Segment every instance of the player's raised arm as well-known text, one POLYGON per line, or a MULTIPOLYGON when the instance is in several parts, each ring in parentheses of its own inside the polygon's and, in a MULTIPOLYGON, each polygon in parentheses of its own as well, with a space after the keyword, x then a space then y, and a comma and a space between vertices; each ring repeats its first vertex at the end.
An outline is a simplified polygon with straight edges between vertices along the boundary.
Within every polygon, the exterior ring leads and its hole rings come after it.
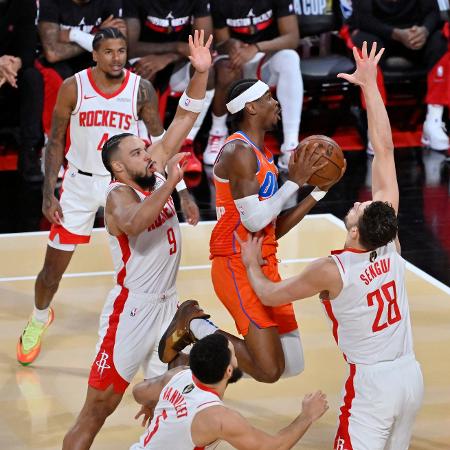
POLYGON ((187 136, 199 114, 202 110, 206 91, 209 69, 212 63, 210 51, 210 47, 212 40, 211 35, 205 44, 204 39, 204 30, 199 31, 195 30, 194 37, 189 35, 190 61, 195 71, 185 92, 180 99, 179 104, 174 118, 162 140, 151 146, 150 151, 152 158, 157 164, 161 172, 166 163, 173 155, 177 153, 182 143, 187 136))
POLYGON ((377 46, 375 41, 369 55, 366 42, 364 42, 360 56, 355 46, 353 52, 356 64, 356 71, 352 74, 339 74, 338 77, 343 78, 352 83, 360 86, 363 92, 366 101, 367 109, 369 137, 374 149, 374 159, 372 165, 372 200, 377 201, 388 201, 398 213, 399 193, 395 167, 393 142, 389 118, 376 82, 378 63, 384 51, 383 47, 377 54, 377 46))
POLYGON ((246 268, 249 281, 256 294, 263 304, 267 306, 277 306, 290 303, 296 300, 305 299, 326 291, 328 297, 333 298, 339 293, 342 288, 342 282, 336 264, 329 258, 321 258, 316 260, 311 263, 299 274, 278 282, 274 282, 267 278, 263 272, 260 265, 262 260, 261 253, 262 238, 249 236, 248 241, 243 241, 235 232, 235 237, 240 244, 242 261, 246 268))
POLYGON ((241 450, 287 450, 292 448, 301 438, 313 423, 321 417, 328 408, 326 397, 321 391, 305 396, 302 405, 302 412, 287 426, 274 435, 269 434, 253 426, 239 413, 223 406, 213 406, 204 411, 197 413, 192 425, 192 436, 195 444, 202 446, 218 440, 222 440, 241 450))

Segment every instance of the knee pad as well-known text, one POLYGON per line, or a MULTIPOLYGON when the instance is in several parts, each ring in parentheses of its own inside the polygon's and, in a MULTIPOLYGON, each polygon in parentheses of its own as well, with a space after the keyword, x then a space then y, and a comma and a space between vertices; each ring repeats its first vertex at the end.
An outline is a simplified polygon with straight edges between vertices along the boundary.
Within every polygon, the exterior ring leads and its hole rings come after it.
POLYGON ((299 332, 300 331, 296 330, 282 335, 280 337, 285 359, 285 369, 281 377, 282 378, 286 378, 295 376, 300 374, 304 369, 304 358, 302 344, 299 332))

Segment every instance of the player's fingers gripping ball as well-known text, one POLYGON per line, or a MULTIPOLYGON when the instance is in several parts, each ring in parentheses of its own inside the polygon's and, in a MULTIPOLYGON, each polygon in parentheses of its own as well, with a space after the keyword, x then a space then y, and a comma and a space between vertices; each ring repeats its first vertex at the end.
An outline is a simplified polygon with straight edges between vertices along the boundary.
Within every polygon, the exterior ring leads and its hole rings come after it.
POLYGON ((314 152, 319 158, 316 165, 319 165, 323 162, 328 161, 328 164, 324 167, 318 170, 311 176, 307 182, 308 184, 316 186, 322 186, 337 181, 340 177, 342 173, 342 169, 345 165, 345 160, 341 147, 332 139, 323 135, 312 135, 302 140, 299 145, 297 152, 301 151, 308 146, 316 144, 314 152))

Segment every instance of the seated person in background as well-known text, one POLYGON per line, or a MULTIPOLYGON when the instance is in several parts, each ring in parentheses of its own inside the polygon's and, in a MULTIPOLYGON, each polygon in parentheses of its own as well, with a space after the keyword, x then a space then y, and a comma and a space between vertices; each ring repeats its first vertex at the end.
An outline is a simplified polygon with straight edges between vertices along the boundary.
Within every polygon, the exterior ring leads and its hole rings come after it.
POLYGON ((35 20, 36 14, 36 0, 7 0, 0 2, 0 120, 1 126, 16 126, 19 122, 20 134, 20 143, 18 163, 18 169, 21 176, 26 182, 41 182, 43 178, 40 168, 40 153, 43 142, 43 135, 41 123, 41 117, 43 105, 43 83, 41 75, 34 66, 35 54, 37 41, 35 20))
POLYGON ((224 405, 223 398, 228 384, 237 382, 242 377, 242 372, 237 365, 237 361, 233 345, 224 335, 212 334, 196 342, 190 353, 190 367, 177 367, 158 377, 146 380, 135 386, 133 393, 137 402, 144 405, 138 416, 144 414, 144 422, 153 415, 148 427, 138 443, 131 446, 130 450, 149 450, 172 449, 183 450, 216 448, 220 440, 226 441, 235 448, 253 450, 291 449, 300 439, 311 425, 323 415, 328 408, 326 397, 321 391, 304 396, 301 413, 287 426, 273 435, 254 427, 240 414, 224 405))
POLYGON ((295 50, 299 44, 299 33, 297 19, 291 0, 262 0, 258 2, 247 0, 212 0, 211 7, 214 23, 216 48, 221 55, 216 61, 216 92, 213 102, 212 113, 212 125, 204 158, 205 164, 214 164, 217 154, 224 143, 228 132, 226 124, 227 114, 225 99, 230 85, 239 78, 258 78, 272 86, 276 86, 276 95, 281 107, 283 138, 278 166, 282 170, 286 172, 291 151, 297 147, 303 98, 303 83, 300 70, 299 57, 295 50))
POLYGON ((43 49, 43 53, 47 63, 56 70, 64 80, 76 73, 93 65, 92 56, 92 44, 95 33, 101 29, 112 27, 126 34, 125 24, 121 18, 122 0, 41 0, 38 19, 38 27, 43 49))
MULTIPOLYGON (((369 47, 376 41, 378 49, 384 46, 386 50, 380 64, 383 69, 383 62, 390 56, 402 56, 427 68, 428 72, 426 102, 428 106, 426 119, 423 126, 422 143, 436 150, 447 151, 449 145, 449 141, 442 118, 444 105, 449 103, 447 88, 448 67, 442 58, 446 54, 448 46, 447 40, 441 32, 442 25, 437 0, 359 0, 353 2, 353 16, 349 24, 351 31, 351 39, 356 46, 361 48, 363 42, 367 41, 369 47)), ((370 143, 368 147, 370 153, 370 143)))
MULTIPOLYGON (((185 90, 188 84, 192 70, 188 57, 189 53, 187 38, 195 30, 204 29, 206 38, 212 33, 212 22, 208 0, 180 0, 176 2, 168 2, 164 0, 126 0, 124 4, 124 14, 128 30, 128 36, 129 56, 138 74, 154 83, 156 89, 162 92, 168 85, 171 90, 181 92, 185 90)), ((180 151, 191 153, 185 172, 202 172, 202 165, 195 155, 193 142, 209 109, 214 93, 214 76, 211 70, 202 113, 198 117, 180 151)))

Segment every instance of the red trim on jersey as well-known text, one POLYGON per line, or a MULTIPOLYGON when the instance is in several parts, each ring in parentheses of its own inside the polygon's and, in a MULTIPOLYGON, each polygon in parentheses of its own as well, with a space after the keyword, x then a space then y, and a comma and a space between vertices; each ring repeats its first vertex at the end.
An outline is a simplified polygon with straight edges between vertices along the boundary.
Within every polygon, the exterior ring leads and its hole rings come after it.
POLYGON ((123 311, 129 292, 127 288, 122 288, 113 305, 113 310, 109 318, 109 322, 107 330, 98 353, 91 367, 88 383, 93 388, 104 391, 111 385, 116 393, 120 394, 124 393, 130 383, 122 378, 115 367, 114 358, 114 349, 116 334, 120 316, 123 311))
POLYGON ((70 130, 71 132, 70 124, 70 120, 69 122, 66 131, 66 141, 64 155, 66 156, 71 146, 71 135, 70 130))
POLYGON ((355 398, 354 381, 356 371, 356 367, 354 364, 350 364, 350 374, 345 385, 344 405, 340 408, 341 412, 339 419, 339 426, 336 435, 334 445, 334 450, 340 449, 353 450, 351 439, 349 432, 349 418, 351 415, 351 410, 353 399, 355 398))
POLYGON ((341 266, 344 273, 345 273, 345 269, 342 262, 338 256, 337 255, 338 254, 334 255, 335 256, 337 257, 336 258, 341 266))
POLYGON ((363 250, 349 247, 347 248, 342 249, 338 250, 335 250, 331 251, 332 256, 333 255, 340 254, 347 252, 356 253, 366 253, 370 251, 368 250, 363 250))
POLYGON ((331 302, 329 299, 323 299, 322 302, 325 308, 326 312, 328 316, 332 322, 333 326, 332 331, 334 338, 337 344, 338 344, 338 322, 333 312, 331 302))
POLYGON ((125 76, 122 82, 122 83, 118 89, 112 93, 106 93, 100 90, 100 89, 96 84, 92 74, 92 69, 88 67, 87 71, 87 75, 89 80, 92 87, 98 94, 107 99, 110 99, 118 95, 126 88, 130 75, 130 71, 126 70, 125 71, 125 76))
POLYGON ((81 106, 83 98, 83 85, 81 80, 80 73, 76 73, 75 76, 79 78, 78 79, 80 87, 80 101, 78 106, 79 107, 72 111, 72 115, 74 115, 78 113, 81 108, 81 106))
POLYGON ((214 389, 207 386, 203 384, 193 375, 192 374, 192 378, 194 383, 199 389, 212 393, 218 397, 220 400, 220 396, 219 395, 214 389))
MULTIPOLYGON (((135 120, 138 121, 139 119, 136 109, 137 105, 135 101, 135 95, 136 85, 139 79, 136 75, 135 79, 132 94, 132 113, 135 120)), ((139 125, 137 128, 139 133, 139 125)))
POLYGON ((123 283, 125 279, 126 275, 126 265, 131 255, 131 251, 129 245, 128 237, 126 234, 122 234, 117 237, 120 247, 122 254, 123 267, 119 272, 117 276, 117 283, 123 287, 123 283))

